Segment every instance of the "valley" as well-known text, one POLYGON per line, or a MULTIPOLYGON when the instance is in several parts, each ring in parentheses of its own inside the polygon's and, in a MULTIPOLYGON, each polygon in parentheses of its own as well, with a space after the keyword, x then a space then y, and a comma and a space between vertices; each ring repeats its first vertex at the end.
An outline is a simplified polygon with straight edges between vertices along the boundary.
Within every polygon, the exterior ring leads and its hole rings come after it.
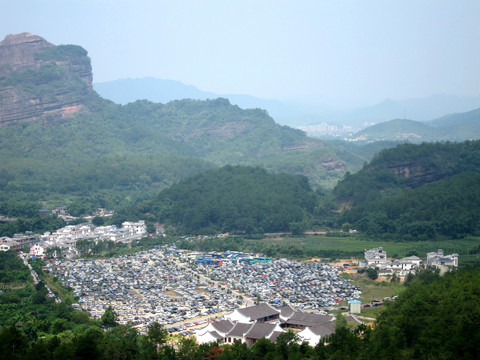
MULTIPOLYGON (((86 50, 77 45, 55 45, 35 34, 8 35, 0 44, 0 215, 4 221, 0 228, 0 359, 211 359, 264 358, 307 359, 448 358, 475 358, 480 308, 478 302, 480 211, 480 137, 477 127, 479 110, 447 115, 427 123, 398 119, 364 128, 347 142, 309 137, 304 131, 280 124, 270 112, 259 107, 243 108, 228 96, 196 99, 204 95, 190 87, 192 98, 170 99, 162 103, 137 98, 116 103, 94 91, 91 61, 86 50), (473 343, 460 337, 471 333, 473 343)), ((289 107, 276 101, 266 102, 287 116, 289 107)), ((373 121, 372 112, 363 115, 373 121)))

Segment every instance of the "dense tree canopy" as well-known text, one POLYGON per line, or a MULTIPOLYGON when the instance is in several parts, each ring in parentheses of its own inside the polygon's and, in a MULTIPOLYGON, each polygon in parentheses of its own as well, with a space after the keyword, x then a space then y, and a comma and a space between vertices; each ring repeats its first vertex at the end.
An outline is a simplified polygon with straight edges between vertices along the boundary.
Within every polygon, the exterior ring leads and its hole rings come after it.
POLYGON ((140 212, 153 214, 158 221, 165 222, 175 227, 182 233, 200 233, 233 232, 258 233, 282 231, 288 231, 298 223, 308 220, 312 213, 315 205, 316 197, 309 185, 307 178, 299 175, 279 174, 270 174, 260 168, 240 166, 227 166, 217 170, 211 170, 191 178, 184 180, 161 192, 156 199, 145 203, 136 209, 140 212))
POLYGON ((396 148, 383 151, 359 172, 353 175, 348 173, 333 191, 337 204, 343 204, 346 209, 337 220, 337 224, 350 223, 355 228, 370 235, 407 240, 424 240, 442 237, 455 238, 480 234, 480 224, 478 220, 480 212, 480 194, 478 190, 480 183, 480 140, 458 144, 449 143, 443 144, 401 145, 396 148))
MULTIPOLYGON (((212 168, 229 164, 247 164, 264 167, 270 171, 306 175, 316 187, 325 182, 330 186, 342 175, 343 171, 328 171, 322 162, 337 162, 341 170, 346 166, 342 156, 357 170, 361 164, 361 160, 343 149, 326 144, 323 140, 308 138, 303 132, 276 124, 265 111, 258 109, 245 110, 231 104, 225 99, 201 101, 189 100, 174 101, 167 104, 157 104, 146 101, 140 101, 122 106, 100 98, 93 93, 84 98, 85 110, 68 121, 45 126, 40 123, 26 123, 0 128, 0 157, 5 160, 0 163, 0 203, 4 201, 22 202, 27 200, 36 202, 58 200, 57 206, 67 205, 75 210, 75 215, 86 215, 80 211, 88 211, 97 207, 119 208, 150 198, 173 183, 212 168)), ((79 49, 66 47, 54 50, 74 54, 79 49)))

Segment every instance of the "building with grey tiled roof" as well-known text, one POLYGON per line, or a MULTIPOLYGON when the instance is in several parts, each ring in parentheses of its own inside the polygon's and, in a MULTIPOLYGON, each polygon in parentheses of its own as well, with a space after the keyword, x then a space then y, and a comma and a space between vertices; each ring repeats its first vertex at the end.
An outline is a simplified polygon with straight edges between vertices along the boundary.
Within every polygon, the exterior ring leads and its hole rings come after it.
POLYGON ((332 321, 323 324, 305 328, 296 334, 299 338, 299 342, 306 342, 312 347, 317 345, 320 340, 326 336, 333 334, 335 330, 336 325, 334 321, 332 321))
POLYGON ((283 320, 285 320, 291 317, 294 313, 295 312, 293 308, 289 305, 284 305, 278 309, 280 312, 280 318, 283 320))
MULTIPOLYGON (((280 333, 284 332, 278 324, 265 323, 255 322, 251 327, 244 335, 245 343, 250 346, 258 340, 264 338, 268 338, 275 334, 273 333, 276 332, 280 333)), ((276 334, 275 339, 279 336, 276 334)))
POLYGON ((274 308, 267 304, 263 303, 258 305, 248 307, 240 309, 236 309, 231 313, 226 315, 225 318, 232 321, 249 322, 253 322, 257 321, 260 322, 264 322, 279 319, 280 311, 274 308))
POLYGON ((427 253, 427 265, 436 267, 440 269, 440 273, 443 274, 449 270, 454 267, 458 267, 458 254, 444 255, 444 251, 439 248, 437 252, 433 252, 427 253))
POLYGON ((294 312, 292 316, 286 320, 283 326, 288 328, 297 329, 303 329, 307 327, 311 327, 323 324, 334 321, 334 317, 328 315, 314 314, 312 313, 294 312))
POLYGON ((232 343, 238 341, 239 341, 243 342, 243 338, 244 334, 248 332, 252 325, 251 323, 243 323, 237 322, 232 329, 228 332, 226 342, 228 343, 232 343))
POLYGON ((223 342, 228 344, 240 341, 250 346, 258 340, 264 338, 275 341, 280 334, 286 331, 285 328, 289 328, 295 330, 301 330, 310 329, 303 333, 305 337, 318 342, 319 336, 325 336, 325 334, 330 334, 335 327, 334 317, 332 316, 309 313, 305 313, 293 310, 290 306, 286 306, 276 309, 267 304, 258 305, 236 310, 229 314, 225 315, 226 320, 215 323, 211 323, 205 327, 196 331, 197 339, 198 344, 204 343, 221 339, 217 335, 223 336, 223 342))

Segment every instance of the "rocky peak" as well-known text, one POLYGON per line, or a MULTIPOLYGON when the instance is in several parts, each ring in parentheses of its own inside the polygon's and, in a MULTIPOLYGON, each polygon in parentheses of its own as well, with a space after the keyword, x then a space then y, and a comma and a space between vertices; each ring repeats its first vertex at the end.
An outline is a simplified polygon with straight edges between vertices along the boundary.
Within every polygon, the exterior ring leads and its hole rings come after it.
POLYGON ((92 71, 90 61, 85 50, 79 46, 71 45, 53 45, 40 36, 28 33, 22 33, 13 35, 7 35, 4 40, 0 42, 0 125, 8 125, 28 121, 41 121, 45 123, 52 123, 65 120, 84 108, 85 98, 93 91, 92 82, 92 71))
POLYGON ((8 70, 13 71, 37 70, 38 65, 35 58, 37 53, 41 52, 47 48, 54 47, 54 45, 48 42, 42 37, 25 32, 25 33, 12 35, 12 34, 6 36, 4 40, 0 42, 0 67, 8 67, 8 70))

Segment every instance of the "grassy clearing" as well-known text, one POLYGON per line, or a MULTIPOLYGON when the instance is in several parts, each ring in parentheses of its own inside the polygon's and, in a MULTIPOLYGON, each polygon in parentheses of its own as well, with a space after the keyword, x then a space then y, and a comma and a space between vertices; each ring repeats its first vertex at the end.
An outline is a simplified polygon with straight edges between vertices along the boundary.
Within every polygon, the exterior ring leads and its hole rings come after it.
POLYGON ((278 237, 274 239, 268 238, 261 240, 268 244, 274 244, 282 246, 296 245, 306 250, 334 250, 348 252, 356 252, 363 253, 364 249, 383 247, 389 256, 396 255, 403 257, 411 251, 416 251, 420 257, 425 257, 428 252, 435 251, 440 248, 447 253, 457 253, 463 255, 480 244, 480 237, 470 237, 462 239, 448 240, 417 241, 411 242, 398 242, 386 241, 381 239, 375 240, 366 240, 356 235, 344 237, 331 237, 323 235, 306 235, 302 236, 292 236, 278 237))
POLYGON ((382 306, 378 306, 366 308, 363 308, 361 312, 360 316, 362 316, 370 318, 375 318, 375 319, 383 312, 384 308, 383 304, 382 306))
MULTIPOLYGON (((406 289, 404 285, 396 283, 392 283, 389 281, 374 281, 369 279, 365 274, 349 273, 347 277, 352 280, 352 283, 361 287, 362 293, 361 298, 362 304, 370 304, 374 300, 382 300, 387 297, 392 297, 401 293, 406 289)), ((360 315, 365 317, 376 318, 384 310, 384 305, 379 306, 374 306, 366 308, 363 308, 360 315)), ((342 306, 348 306, 346 301, 341 303, 342 306)), ((345 273, 341 275, 345 277, 345 273)))
POLYGON ((73 291, 64 287, 63 287, 61 283, 55 280, 55 278, 53 274, 47 271, 44 271, 40 274, 38 274, 41 280, 43 280, 48 288, 63 301, 67 300, 68 299, 73 300, 74 296, 73 295, 73 291))
POLYGON ((391 297, 399 294, 406 288, 401 284, 395 284, 388 281, 374 281, 367 278, 366 274, 350 274, 352 279, 352 283, 360 286, 362 291, 362 295, 361 299, 362 303, 370 303, 373 299, 382 300, 386 297, 391 297))

